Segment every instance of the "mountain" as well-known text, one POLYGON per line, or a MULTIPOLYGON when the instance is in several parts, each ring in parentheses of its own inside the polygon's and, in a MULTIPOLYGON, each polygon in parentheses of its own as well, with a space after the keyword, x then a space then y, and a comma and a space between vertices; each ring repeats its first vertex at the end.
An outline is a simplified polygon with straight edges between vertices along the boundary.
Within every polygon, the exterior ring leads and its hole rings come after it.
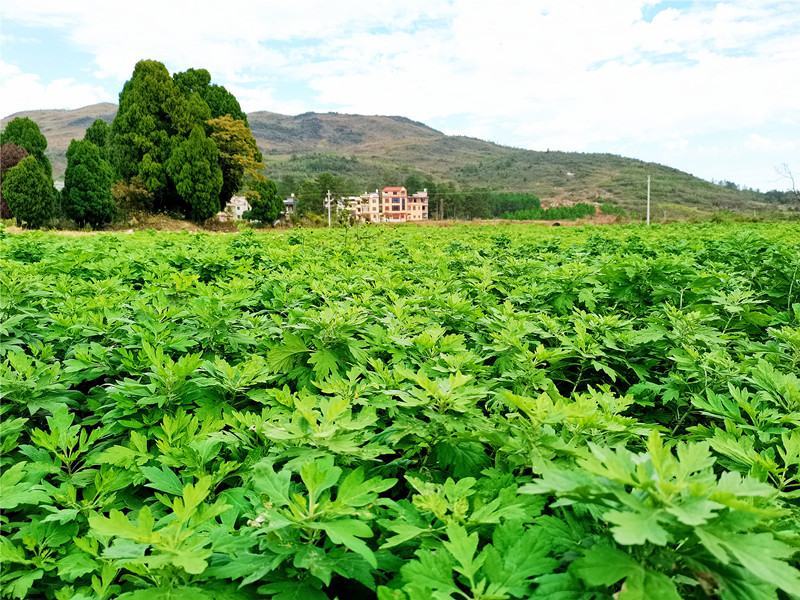
MULTIPOLYGON (((670 167, 610 154, 549 151, 545 152, 508 147, 470 137, 446 135, 424 124, 400 116, 372 116, 331 113, 308 113, 292 116, 263 111, 248 114, 251 128, 264 155, 268 174, 275 179, 291 177, 298 181, 321 172, 330 171, 346 178, 353 193, 393 183, 399 183, 412 174, 428 176, 437 181, 451 181, 461 186, 473 186, 506 191, 532 191, 548 202, 607 201, 638 214, 642 210, 647 175, 651 175, 654 212, 656 216, 684 217, 719 209, 750 210, 764 207, 762 194, 723 187, 670 167)), ((27 116, 37 122, 48 139, 48 153, 53 163, 55 177, 63 176, 66 149, 71 139, 81 138, 85 129, 97 118, 112 121, 117 105, 104 103, 73 110, 40 110, 17 113, 3 119, 2 124, 17 116, 27 116)))

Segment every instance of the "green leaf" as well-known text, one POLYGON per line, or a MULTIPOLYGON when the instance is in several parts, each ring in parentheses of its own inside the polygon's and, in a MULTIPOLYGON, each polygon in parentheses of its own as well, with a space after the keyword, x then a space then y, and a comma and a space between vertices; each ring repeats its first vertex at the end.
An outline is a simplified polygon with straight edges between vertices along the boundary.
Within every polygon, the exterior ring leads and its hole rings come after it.
POLYGON ((67 555, 61 558, 57 561, 58 569, 58 576, 65 581, 71 582, 79 577, 100 569, 100 564, 90 556, 82 552, 78 551, 67 555))
POLYGON ((769 533, 751 533, 735 534, 726 532, 698 529, 697 534, 703 544, 720 560, 721 548, 727 549, 744 568, 758 578, 779 588, 791 595, 800 596, 800 571, 784 560, 793 556, 796 549, 776 539, 769 533))
POLYGON ((613 510, 604 513, 603 519, 616 525, 612 530, 615 540, 622 545, 640 545, 649 542, 661 546, 666 545, 668 538, 667 531, 659 525, 660 516, 658 511, 652 510, 646 513, 640 512, 622 512, 613 510))
POLYGON ((448 541, 442 543, 447 550, 456 560, 459 566, 455 569, 470 579, 472 579, 482 564, 485 559, 484 554, 475 560, 475 554, 477 550, 479 540, 477 532, 468 535, 466 529, 458 525, 452 523, 447 526, 448 541))
POLYGON ((338 368, 338 357, 336 353, 327 349, 321 349, 313 352, 309 356, 308 361, 312 366, 315 374, 319 380, 325 379, 329 374, 337 372, 338 368))
POLYGON ((198 575, 204 572, 208 564, 204 557, 199 556, 191 552, 179 552, 172 557, 171 562, 182 569, 191 574, 198 575))
POLYGON ((183 491, 183 483, 174 472, 164 465, 161 469, 154 467, 145 467, 141 467, 142 473, 148 481, 146 485, 159 491, 178 496, 182 495, 183 491))
POLYGON ((13 598, 23 599, 28 597, 28 593, 35 582, 42 578, 45 572, 41 569, 36 569, 19 575, 9 586, 10 591, 13 598))
POLYGON ((374 502, 380 493, 389 489, 395 485, 397 481, 396 479, 390 479, 372 478, 368 480, 364 480, 364 472, 361 467, 350 472, 342 481, 338 487, 336 494, 336 502, 352 507, 360 507, 374 502))
POLYGON ((265 459, 257 463, 253 469, 253 484, 255 489, 260 493, 267 495, 272 502, 278 506, 285 506, 290 503, 289 492, 291 484, 291 472, 288 470, 283 470, 278 473, 274 471, 272 462, 265 459))
POLYGON ((22 481, 27 473, 26 468, 27 462, 21 461, 2 471, 0 475, 0 509, 9 510, 21 505, 35 505, 49 501, 50 497, 40 485, 22 481))
POLYGON ((590 586, 594 587, 601 586, 609 586, 629 576, 633 573, 641 570, 641 566, 626 553, 611 546, 595 545, 580 558, 574 561, 570 566, 570 571, 590 586))
POLYGON ((658 573, 641 569, 630 575, 625 581, 617 596, 617 600, 683 600, 671 579, 662 573, 658 573))
POLYGON ((360 538, 372 537, 373 533, 370 527, 365 522, 352 519, 341 519, 336 521, 320 522, 314 523, 312 526, 316 529, 322 529, 334 544, 341 544, 364 558, 373 568, 377 568, 377 562, 373 553, 365 543, 360 538))
POLYGON ((333 457, 326 457, 322 459, 304 464, 300 469, 300 476, 308 491, 309 496, 312 502, 317 502, 323 492, 334 486, 339 479, 342 473, 341 469, 333 464, 333 457))

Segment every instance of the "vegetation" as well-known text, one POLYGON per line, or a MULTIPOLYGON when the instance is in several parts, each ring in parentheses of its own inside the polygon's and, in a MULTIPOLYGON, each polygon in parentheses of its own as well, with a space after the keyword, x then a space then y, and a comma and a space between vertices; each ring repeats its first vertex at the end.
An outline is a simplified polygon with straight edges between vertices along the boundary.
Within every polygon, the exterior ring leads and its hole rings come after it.
MULTIPOLYGON (((795 224, 666 227, 562 228, 519 226, 315 230, 233 235, 140 233, 66 238, 37 232, 0 238, 0 355, 2 594, 7 597, 56 599, 225 598, 530 599, 768 599, 800 596, 800 503, 800 227, 795 224)), ((18 167, 42 168, 29 156, 18 167)))
MULTIPOLYGON (((610 154, 544 151, 540 152, 506 147, 471 138, 445 135, 427 126, 399 117, 307 113, 295 116, 256 111, 248 116, 248 123, 259 146, 267 155, 270 177, 278 183, 280 194, 297 193, 302 182, 329 171, 349 183, 342 193, 354 194, 391 184, 400 184, 410 177, 458 185, 462 189, 482 188, 494 191, 516 191, 534 194, 547 202, 556 199, 579 203, 603 202, 617 207, 633 218, 643 218, 647 175, 652 177, 653 218, 660 221, 684 218, 706 218, 721 211, 753 212, 800 211, 800 201, 780 192, 784 202, 757 192, 704 181, 676 169, 610 154)), ((74 111, 35 111, 27 114, 48 125, 52 158, 58 172, 63 172, 63 154, 70 139, 82 135, 73 124, 79 122, 91 123, 94 118, 111 119, 114 105, 103 104, 74 111)))
POLYGON ((280 216, 284 210, 283 199, 278 193, 277 185, 271 180, 260 176, 253 179, 250 184, 248 192, 246 196, 251 206, 251 210, 244 214, 242 218, 257 221, 263 225, 273 224, 280 216))
POLYGON ((502 214, 502 218, 507 219, 530 220, 551 219, 573 220, 594 215, 596 211, 595 206, 590 204, 579 203, 574 205, 545 208, 537 208, 513 211, 502 214))
POLYGON ((102 151, 104 159, 110 130, 108 123, 101 119, 96 119, 89 127, 86 131, 83 139, 92 143, 102 151))
POLYGON ((189 205, 188 213, 194 221, 201 222, 214 216, 220 210, 219 195, 223 182, 222 170, 219 165, 217 145, 206 136, 201 126, 196 126, 187 139, 180 143, 171 154, 166 166, 167 172, 179 195, 186 200, 189 205))
POLYGON ((25 149, 27 153, 36 159, 45 172, 48 178, 52 177, 52 168, 49 160, 45 155, 45 151, 47 147, 47 140, 40 130, 38 125, 32 120, 26 117, 17 117, 7 123, 0 135, 0 144, 15 144, 25 149))
POLYGON ((111 222, 115 214, 115 205, 111 190, 113 171, 109 163, 104 159, 100 148, 88 140, 73 140, 67 152, 68 165, 65 175, 65 185, 62 191, 62 209, 64 214, 80 226, 88 224, 96 228, 111 222))
POLYGON ((210 136, 219 150, 219 161, 223 176, 223 184, 220 190, 220 202, 222 207, 241 186, 245 176, 252 176, 259 174, 263 166, 261 154, 257 147, 256 142, 245 120, 238 120, 226 115, 209 120, 210 136))
POLYGON ((0 146, 0 219, 8 219, 13 216, 8 205, 3 197, 2 188, 2 182, 7 171, 21 162, 29 154, 26 150, 17 144, 11 143, 5 143, 0 146))
POLYGON ((29 228, 41 228, 53 220, 60 212, 57 192, 53 187, 52 181, 39 160, 33 155, 29 155, 21 160, 17 165, 7 171, 2 180, 3 197, 18 225, 29 228))
POLYGON ((260 162, 260 156, 247 126, 246 119, 234 97, 222 87, 210 84, 210 76, 207 71, 194 69, 171 76, 164 65, 156 61, 145 60, 137 63, 132 76, 120 94, 120 104, 108 137, 109 155, 119 177, 129 186, 144 187, 151 199, 152 208, 159 211, 186 212, 194 221, 207 218, 219 211, 239 187, 247 167, 260 162), (209 194, 212 190, 216 194, 212 201, 209 194), (201 177, 198 181, 191 180, 195 176, 201 177))

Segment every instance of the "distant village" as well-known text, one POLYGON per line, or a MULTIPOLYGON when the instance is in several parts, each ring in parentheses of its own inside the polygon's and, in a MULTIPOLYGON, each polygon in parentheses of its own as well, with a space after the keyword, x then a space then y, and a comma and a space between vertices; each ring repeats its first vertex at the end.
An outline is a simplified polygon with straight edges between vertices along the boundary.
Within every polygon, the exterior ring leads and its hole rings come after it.
MULTIPOLYGON (((410 194, 404 186, 387 186, 382 189, 355 196, 342 196, 338 198, 331 198, 331 210, 338 214, 348 211, 353 221, 375 223, 398 223, 427 220, 429 216, 429 201, 427 189, 410 194)), ((244 196, 233 196, 223 211, 217 214, 218 221, 232 221, 241 220, 244 214, 252 207, 244 196)), ((283 200, 284 208, 282 218, 288 221, 295 212, 296 202, 294 194, 283 200)), ((323 206, 328 210, 328 199, 323 206)))

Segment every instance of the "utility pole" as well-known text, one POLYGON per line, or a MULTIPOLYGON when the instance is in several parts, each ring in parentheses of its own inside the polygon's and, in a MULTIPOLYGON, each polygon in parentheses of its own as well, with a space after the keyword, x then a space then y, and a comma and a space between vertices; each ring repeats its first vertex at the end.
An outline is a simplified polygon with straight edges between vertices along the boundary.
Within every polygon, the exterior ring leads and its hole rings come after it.
POLYGON ((647 198, 646 219, 646 223, 649 227, 650 223, 650 219, 651 197, 651 178, 648 174, 647 181, 647 198))
POLYGON ((326 198, 327 202, 328 214, 328 227, 330 228, 332 224, 331 221, 331 195, 330 190, 327 190, 326 198))

